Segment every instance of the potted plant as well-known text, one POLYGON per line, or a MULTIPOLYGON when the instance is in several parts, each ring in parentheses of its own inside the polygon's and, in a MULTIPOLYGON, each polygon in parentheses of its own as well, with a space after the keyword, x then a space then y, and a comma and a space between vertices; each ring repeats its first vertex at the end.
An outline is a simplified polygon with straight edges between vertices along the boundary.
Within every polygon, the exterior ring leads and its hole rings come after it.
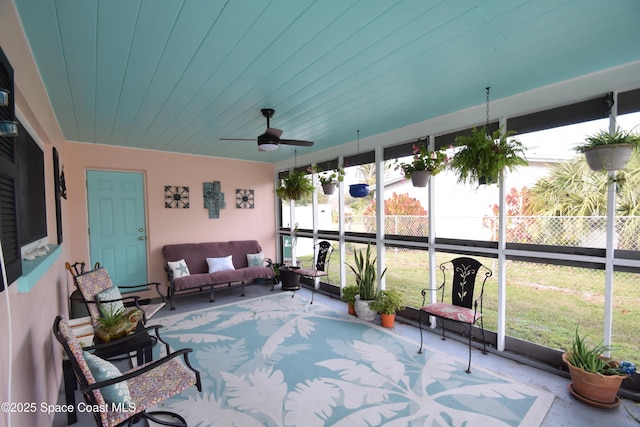
POLYGON ((595 345, 589 345, 585 337, 580 336, 577 327, 575 337, 570 349, 562 355, 562 359, 568 365, 572 381, 570 390, 574 396, 585 403, 599 407, 617 407, 620 402, 617 395, 621 383, 627 376, 635 373, 636 369, 633 363, 625 361, 619 363, 603 356, 605 352, 610 350, 610 347, 601 344, 595 345))
POLYGON ((322 171, 318 165, 314 165, 310 170, 318 174, 318 178, 323 189, 324 194, 329 195, 334 193, 335 189, 339 182, 343 182, 345 173, 345 170, 342 168, 337 168, 330 171, 322 171))
POLYGON ((296 271, 299 267, 289 266, 284 265, 279 267, 279 274, 282 285, 282 290, 296 290, 300 289, 300 275, 297 274, 296 271))
POLYGON ((394 289, 385 289, 378 292, 374 301, 370 303, 370 308, 381 314, 381 322, 383 327, 392 328, 394 327, 396 311, 401 310, 404 306, 402 300, 402 296, 398 290, 394 289))
POLYGON ((516 167, 529 165, 524 156, 524 146, 517 140, 510 137, 514 135, 513 131, 504 132, 500 129, 494 131, 492 135, 487 134, 486 126, 480 129, 473 128, 471 135, 462 135, 455 138, 455 145, 463 147, 455 153, 449 164, 449 166, 458 173, 458 182, 462 183, 466 182, 471 183, 476 182, 481 183, 496 183, 505 169, 512 170, 516 167))
POLYGON ((613 133, 605 130, 601 130, 585 138, 585 142, 574 148, 578 153, 584 153, 587 163, 592 170, 597 171, 611 171, 624 169, 629 159, 632 149, 640 149, 640 135, 624 131, 617 127, 613 133))
POLYGON ((95 331, 95 335, 98 342, 107 343, 115 339, 131 334, 135 329, 139 320, 142 318, 142 311, 138 309, 134 309, 125 314, 125 307, 117 308, 116 304, 101 304, 98 307, 102 316, 98 319, 99 327, 95 331))
POLYGON ((350 315, 356 315, 354 306, 355 302, 355 298, 359 291, 359 287, 355 285, 350 285, 342 288, 342 292, 341 301, 348 303, 348 311, 350 315))
POLYGON ((288 175, 283 178, 279 187, 275 190, 278 197, 284 200, 299 200, 312 194, 314 190, 314 186, 303 171, 292 171, 288 175))
POLYGON ((445 151, 441 150, 431 152, 427 149, 426 144, 419 145, 413 144, 413 161, 410 163, 400 163, 396 164, 396 170, 401 169, 405 179, 411 179, 414 187, 425 187, 430 177, 435 175, 444 170, 449 160, 445 151))
POLYGON ((369 241, 366 250, 359 250, 354 253, 355 267, 349 264, 347 264, 355 274, 356 278, 356 284, 358 287, 358 293, 355 298, 355 307, 356 315, 360 318, 367 321, 372 321, 376 315, 376 311, 371 309, 369 303, 375 299, 377 291, 378 280, 382 278, 386 272, 386 267, 382 272, 378 279, 376 268, 377 257, 374 257, 371 251, 371 244, 369 241))

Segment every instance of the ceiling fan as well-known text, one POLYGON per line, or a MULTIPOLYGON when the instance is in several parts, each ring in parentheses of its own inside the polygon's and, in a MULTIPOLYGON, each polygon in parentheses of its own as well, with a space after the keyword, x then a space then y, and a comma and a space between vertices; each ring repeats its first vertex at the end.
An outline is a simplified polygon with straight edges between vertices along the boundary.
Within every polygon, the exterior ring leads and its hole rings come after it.
MULTIPOLYGON (((283 132, 283 131, 279 129, 271 128, 269 120, 272 118, 275 113, 275 109, 261 109, 262 114, 267 120, 267 128, 265 132, 257 137, 258 147, 259 151, 271 151, 278 148, 280 144, 289 145, 310 147, 315 143, 312 141, 285 139, 279 139, 283 132)), ((220 138, 220 140, 254 141, 255 139, 233 138, 220 138)))

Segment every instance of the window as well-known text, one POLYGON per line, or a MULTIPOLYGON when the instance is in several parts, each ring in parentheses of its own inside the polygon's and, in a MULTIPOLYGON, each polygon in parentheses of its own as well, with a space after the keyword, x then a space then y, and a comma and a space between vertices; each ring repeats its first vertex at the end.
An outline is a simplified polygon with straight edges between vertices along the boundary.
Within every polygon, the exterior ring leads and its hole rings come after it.
POLYGON ((18 168, 18 198, 20 225, 20 242, 24 245, 34 242, 47 236, 46 205, 45 192, 44 159, 44 152, 23 126, 19 123, 19 134, 17 138, 18 168))

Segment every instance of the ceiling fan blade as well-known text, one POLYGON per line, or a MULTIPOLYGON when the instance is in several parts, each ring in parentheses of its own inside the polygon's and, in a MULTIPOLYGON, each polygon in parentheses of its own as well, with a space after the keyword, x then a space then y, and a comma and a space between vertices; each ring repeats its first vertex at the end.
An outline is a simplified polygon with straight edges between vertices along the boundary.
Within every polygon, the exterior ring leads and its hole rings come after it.
POLYGON ((282 135, 283 131, 279 129, 273 128, 267 128, 264 135, 272 137, 278 138, 282 135))
POLYGON ((240 141, 256 141, 256 138, 249 139, 243 138, 220 138, 220 140, 240 141))
POLYGON ((309 147, 314 145, 314 142, 312 141, 298 140, 280 139, 280 144, 288 145, 301 146, 309 147))

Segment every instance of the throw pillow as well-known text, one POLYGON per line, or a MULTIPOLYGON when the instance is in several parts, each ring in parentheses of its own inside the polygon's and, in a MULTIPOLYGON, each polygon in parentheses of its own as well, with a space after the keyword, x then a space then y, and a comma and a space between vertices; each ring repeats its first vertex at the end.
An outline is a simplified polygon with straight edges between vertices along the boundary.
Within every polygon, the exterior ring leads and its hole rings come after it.
POLYGON ((249 268, 250 267, 262 267, 264 264, 264 256, 262 252, 254 254, 248 254, 246 255, 249 268))
MULTIPOLYGON (((109 362, 86 351, 83 351, 83 356, 92 374, 97 382, 103 381, 121 376, 122 374, 116 366, 109 362)), ((100 388, 103 397, 107 403, 112 403, 128 405, 131 400, 131 395, 127 383, 123 381, 118 383, 100 388)))
POLYGON ((122 296, 118 288, 114 286, 106 289, 100 293, 96 294, 96 301, 98 302, 101 312, 111 313, 115 313, 119 311, 124 310, 124 305, 121 300, 122 296), (103 301, 108 301, 110 300, 120 300, 116 301, 103 303, 103 301))
POLYGON ((216 258, 207 258, 207 263, 209 267, 209 273, 214 273, 220 271, 235 270, 234 266, 232 262, 232 255, 226 257, 216 258))
POLYGON ((169 268, 172 272, 174 278, 189 276, 190 274, 189 270, 184 259, 174 262, 167 262, 169 268))

